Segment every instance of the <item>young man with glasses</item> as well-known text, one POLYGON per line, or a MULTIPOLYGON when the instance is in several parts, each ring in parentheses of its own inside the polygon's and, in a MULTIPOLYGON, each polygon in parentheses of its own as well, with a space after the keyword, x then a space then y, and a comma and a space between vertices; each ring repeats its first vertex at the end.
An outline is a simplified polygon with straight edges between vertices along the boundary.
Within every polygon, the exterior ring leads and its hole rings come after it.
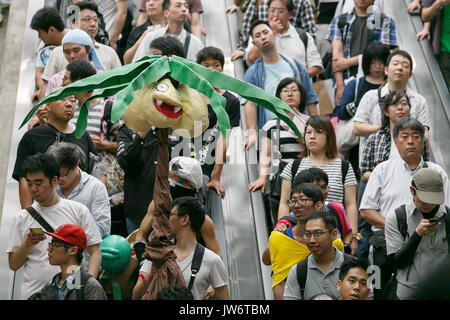
POLYGON ((337 288, 337 284, 339 277, 340 268, 344 260, 344 254, 349 259, 353 259, 353 257, 342 253, 332 244, 337 236, 337 224, 335 218, 325 211, 316 211, 308 216, 304 222, 304 231, 302 235, 303 240, 312 254, 305 260, 299 263, 306 267, 305 270, 299 268, 297 264, 292 267, 287 278, 283 298, 285 300, 307 300, 321 293, 325 293, 331 297, 338 299, 340 294, 337 288), (298 274, 298 269, 305 271, 307 276, 303 288, 299 281, 304 274, 298 274))
MULTIPOLYGON (((68 223, 81 226, 86 233, 87 241, 85 254, 89 253, 89 262, 86 258, 82 265, 94 278, 98 275, 102 258, 100 249, 101 237, 94 220, 87 207, 80 203, 70 200, 60 198, 55 190, 58 183, 60 174, 60 167, 55 157, 51 155, 38 153, 27 158, 23 164, 24 179, 30 196, 35 200, 32 207, 47 223, 53 229, 68 223)), ((43 233, 33 234, 29 228, 51 229, 43 226, 35 220, 27 210, 21 210, 13 219, 7 250, 10 270, 16 271, 23 266, 23 280, 21 286, 21 299, 26 299, 47 284, 60 269, 55 266, 50 265, 47 255, 47 247, 46 237, 43 233)))
POLYGON ((86 248, 87 242, 87 237, 82 227, 72 224, 64 224, 57 228, 54 233, 43 231, 54 238, 48 244, 48 258, 50 265, 59 266, 61 271, 52 278, 51 282, 46 285, 38 292, 32 295, 28 300, 107 300, 106 295, 102 287, 98 281, 88 273, 81 268, 80 265, 83 259, 83 252, 86 248))
MULTIPOLYGON (((272 275, 273 281, 272 287, 275 300, 282 300, 287 276, 291 267, 300 261, 304 260, 310 253, 303 235, 305 231, 305 221, 309 215, 318 210, 323 210, 323 201, 324 199, 322 191, 318 186, 310 183, 303 183, 305 184, 295 185, 292 192, 291 198, 288 202, 291 211, 297 221, 296 225, 287 229, 283 233, 274 229, 269 238, 269 243, 263 254, 262 259, 263 263, 267 265, 272 265, 272 275)), ((343 245, 341 239, 336 239, 335 243, 343 252, 343 245)))

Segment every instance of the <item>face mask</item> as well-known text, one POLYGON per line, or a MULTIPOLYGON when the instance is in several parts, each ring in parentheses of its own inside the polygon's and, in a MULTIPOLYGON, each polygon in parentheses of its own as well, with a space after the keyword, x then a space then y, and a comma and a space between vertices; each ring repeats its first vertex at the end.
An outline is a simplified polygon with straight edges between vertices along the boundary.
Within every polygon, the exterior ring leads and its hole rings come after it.
POLYGON ((180 197, 191 196, 196 197, 196 191, 191 188, 183 186, 182 184, 176 181, 169 179, 170 190, 171 196, 173 200, 180 197))

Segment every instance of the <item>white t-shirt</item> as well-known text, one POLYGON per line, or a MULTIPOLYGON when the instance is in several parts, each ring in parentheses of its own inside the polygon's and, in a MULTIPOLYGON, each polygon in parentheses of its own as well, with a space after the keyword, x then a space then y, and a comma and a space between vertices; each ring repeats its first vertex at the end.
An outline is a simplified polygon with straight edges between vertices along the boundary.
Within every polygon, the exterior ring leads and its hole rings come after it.
MULTIPOLYGON (((191 291, 195 300, 202 300, 206 294, 207 289, 210 285, 214 288, 218 288, 223 286, 228 285, 227 275, 224 263, 219 256, 207 248, 205 248, 203 259, 199 270, 197 274, 191 291)), ((191 265, 195 249, 185 260, 177 263, 182 273, 187 286, 190 280, 191 274, 191 265)), ((152 264, 151 260, 145 260, 141 266, 140 273, 146 274, 150 272, 152 264)))
MULTIPOLYGON (((100 234, 93 218, 86 206, 80 203, 71 200, 61 199, 58 203, 50 207, 42 207, 35 201, 32 206, 50 225, 55 230, 60 226, 64 224, 75 224, 81 226, 84 230, 87 236, 87 246, 98 244, 102 241, 100 234)), ((51 240, 51 236, 47 236, 47 239, 42 241, 31 248, 27 256, 27 260, 23 266, 23 280, 21 288, 21 299, 25 300, 32 294, 42 289, 44 285, 51 281, 52 277, 61 270, 58 266, 53 266, 48 263, 48 244, 51 240)), ((21 210, 14 218, 10 233, 8 245, 7 249, 7 253, 16 252, 25 239, 29 228, 34 227, 41 227, 31 216, 26 210, 21 210)))
MULTIPOLYGON (((183 29, 179 35, 171 34, 167 34, 167 26, 159 29, 148 33, 144 38, 136 51, 132 62, 135 62, 143 57, 151 54, 150 45, 154 39, 168 35, 172 36, 178 39, 184 47, 185 42, 187 34, 186 30, 183 29)), ((203 44, 195 35, 191 34, 191 36, 186 56, 187 60, 196 61, 196 57, 198 52, 204 47, 203 44)))

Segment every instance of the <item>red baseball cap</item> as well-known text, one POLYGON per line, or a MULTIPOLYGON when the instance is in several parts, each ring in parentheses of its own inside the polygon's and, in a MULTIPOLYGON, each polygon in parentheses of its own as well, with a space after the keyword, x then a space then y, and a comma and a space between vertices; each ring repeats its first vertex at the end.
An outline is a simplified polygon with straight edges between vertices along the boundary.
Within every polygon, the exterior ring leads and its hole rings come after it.
POLYGON ((87 237, 83 228, 77 225, 69 224, 65 224, 60 226, 56 229, 54 233, 43 231, 47 234, 53 237, 73 245, 78 247, 79 250, 84 251, 87 245, 87 237))

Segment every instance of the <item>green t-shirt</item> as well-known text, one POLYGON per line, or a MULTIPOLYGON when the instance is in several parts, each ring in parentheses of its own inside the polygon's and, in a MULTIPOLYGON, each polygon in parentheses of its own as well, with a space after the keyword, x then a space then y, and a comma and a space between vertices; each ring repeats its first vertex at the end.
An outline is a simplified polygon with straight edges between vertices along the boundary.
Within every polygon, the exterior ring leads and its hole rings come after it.
POLYGON ((450 52, 450 5, 447 5, 442 9, 441 14, 441 31, 440 44, 441 42, 440 51, 443 52, 450 52))

